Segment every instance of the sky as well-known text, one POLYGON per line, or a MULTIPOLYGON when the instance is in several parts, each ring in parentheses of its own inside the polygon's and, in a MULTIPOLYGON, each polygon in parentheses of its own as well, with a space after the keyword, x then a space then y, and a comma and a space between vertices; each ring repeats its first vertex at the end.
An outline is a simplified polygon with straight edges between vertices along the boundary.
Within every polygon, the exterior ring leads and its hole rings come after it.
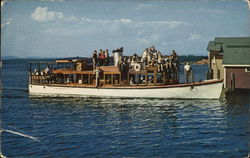
POLYGON ((250 2, 247 0, 25 0, 6 0, 1 3, 1 56, 35 57, 71 57, 75 56, 88 57, 92 55, 93 50, 98 49, 109 49, 111 51, 118 48, 123 47, 125 55, 131 55, 135 53, 141 55, 144 49, 153 45, 164 54, 169 54, 173 49, 180 55, 207 55, 207 46, 209 41, 214 40, 215 37, 250 37, 250 2))

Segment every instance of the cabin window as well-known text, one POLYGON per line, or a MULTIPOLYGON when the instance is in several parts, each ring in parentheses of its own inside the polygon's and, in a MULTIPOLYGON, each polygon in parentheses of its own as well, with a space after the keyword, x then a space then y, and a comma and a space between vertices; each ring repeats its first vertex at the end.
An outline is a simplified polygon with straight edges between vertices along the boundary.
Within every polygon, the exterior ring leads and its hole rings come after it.
POLYGON ((145 85, 146 83, 146 75, 144 74, 130 74, 129 77, 129 81, 130 85, 136 84, 137 85, 145 85))
POLYGON ((88 84, 89 79, 89 75, 87 74, 83 74, 82 79, 82 83, 84 84, 88 84))
POLYGON ((90 84, 95 84, 96 82, 96 75, 94 73, 93 75, 89 75, 91 76, 90 79, 90 84))
POLYGON ((118 74, 114 74, 113 77, 113 84, 120 84, 120 75, 118 74))
POLYGON ((73 81, 73 75, 71 74, 68 74, 64 75, 64 82, 67 83, 72 83, 73 81))
POLYGON ((157 83, 164 83, 164 77, 163 73, 158 73, 157 76, 157 83))
POLYGON ((154 73, 148 73, 147 77, 148 79, 148 84, 151 85, 149 84, 153 85, 154 83, 154 73))
POLYGON ((245 72, 250 72, 250 67, 246 67, 245 70, 245 72))
POLYGON ((76 83, 80 84, 84 83, 82 81, 82 75, 80 74, 76 74, 76 83))
POLYGON ((135 74, 129 74, 129 84, 131 85, 136 84, 135 78, 135 74))
POLYGON ((106 83, 104 84, 112 84, 111 81, 112 81, 112 77, 111 74, 105 74, 105 81, 106 83))
POLYGON ((55 77, 55 83, 57 83, 62 84, 64 81, 64 75, 62 74, 56 74, 55 77))
POLYGON ((145 85, 146 83, 146 78, 145 74, 138 74, 139 76, 138 75, 139 79, 138 77, 138 83, 142 85, 145 85))

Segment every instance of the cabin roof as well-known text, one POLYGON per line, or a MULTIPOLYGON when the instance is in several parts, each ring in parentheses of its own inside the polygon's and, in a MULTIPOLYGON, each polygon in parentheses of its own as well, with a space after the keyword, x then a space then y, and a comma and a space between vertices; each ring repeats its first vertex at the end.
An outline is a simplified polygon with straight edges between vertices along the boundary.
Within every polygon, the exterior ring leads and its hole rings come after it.
POLYGON ((245 44, 249 45, 250 43, 250 37, 215 37, 215 40, 213 40, 217 43, 228 44, 226 45, 234 44, 238 45, 238 44, 242 45, 240 44, 245 44))
POLYGON ((207 50, 210 51, 223 51, 224 47, 226 47, 228 45, 235 45, 239 47, 243 46, 243 47, 247 45, 249 46, 250 44, 250 37, 215 37, 215 40, 214 41, 210 41, 207 47, 207 50))
POLYGON ((216 37, 214 41, 210 41, 207 48, 208 51, 221 51, 223 54, 223 64, 226 65, 250 65, 250 37, 216 37))
POLYGON ((214 41, 210 41, 207 47, 207 50, 210 51, 221 51, 222 49, 222 44, 214 41))
POLYGON ((228 45, 224 47, 223 64, 226 65, 250 65, 250 44, 248 45, 228 45))

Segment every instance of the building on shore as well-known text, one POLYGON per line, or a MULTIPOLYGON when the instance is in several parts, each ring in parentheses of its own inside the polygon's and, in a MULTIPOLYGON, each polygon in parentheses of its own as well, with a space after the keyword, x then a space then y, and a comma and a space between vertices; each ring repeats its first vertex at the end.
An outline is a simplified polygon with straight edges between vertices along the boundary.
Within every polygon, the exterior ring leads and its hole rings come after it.
POLYGON ((216 37, 214 41, 210 41, 207 48, 208 52, 208 62, 210 74, 210 78, 213 79, 224 79, 224 87, 232 90, 237 89, 250 89, 250 37, 216 37))

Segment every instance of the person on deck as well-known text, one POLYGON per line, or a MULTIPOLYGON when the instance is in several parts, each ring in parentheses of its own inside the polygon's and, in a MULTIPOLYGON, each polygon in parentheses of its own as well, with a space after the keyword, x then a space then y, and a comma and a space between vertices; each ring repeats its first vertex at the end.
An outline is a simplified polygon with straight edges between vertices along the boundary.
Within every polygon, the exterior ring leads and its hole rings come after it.
POLYGON ((174 59, 178 57, 176 52, 174 51, 176 50, 173 50, 171 55, 175 58, 174 59))
POLYGON ((99 55, 99 66, 103 66, 104 64, 105 57, 104 52, 101 48, 100 50, 99 55))
POLYGON ((167 56, 165 58, 164 64, 165 62, 164 66, 165 64, 165 72, 168 74, 166 76, 168 80, 171 78, 171 74, 170 63, 170 58, 171 57, 167 56))
POLYGON ((93 70, 95 70, 97 63, 98 58, 97 51, 98 50, 94 50, 92 57, 93 65, 93 70))
POLYGON ((171 55, 172 57, 172 62, 175 67, 176 70, 179 71, 179 62, 177 52, 176 54, 175 50, 173 50, 171 55))
POLYGON ((47 76, 47 74, 50 74, 50 70, 48 64, 44 70, 44 72, 47 76))
POLYGON ((158 72, 162 72, 163 70, 163 57, 160 55, 158 55, 158 61, 157 59, 158 67, 158 72))
POLYGON ((156 65, 156 61, 157 61, 154 55, 151 59, 150 67, 151 66, 155 66, 156 65))
POLYGON ((132 60, 134 63, 138 61, 138 56, 135 52, 133 56, 132 55, 132 60))
POLYGON ((155 46, 151 46, 149 49, 150 54, 155 54, 156 52, 155 46))
POLYGON ((39 75, 39 73, 38 69, 34 69, 34 75, 39 75))
POLYGON ((106 63, 103 65, 108 66, 109 66, 109 56, 108 49, 106 49, 104 53, 104 57, 105 59, 104 63, 106 63))
POLYGON ((142 56, 141 62, 142 62, 146 63, 148 54, 148 48, 146 48, 143 53, 142 56))
POLYGON ((149 66, 151 64, 152 60, 152 54, 150 52, 147 57, 147 65, 149 66))
POLYGON ((187 63, 184 65, 184 71, 186 79, 186 83, 190 82, 189 81, 189 78, 192 77, 193 79, 192 74, 192 69, 190 65, 189 66, 189 62, 185 62, 187 63))
POLYGON ((100 72, 99 68, 96 68, 94 71, 94 72, 96 79, 96 85, 95 83, 96 87, 96 88, 100 86, 100 72))
POLYGON ((128 68, 127 60, 128 59, 124 58, 121 60, 121 64, 119 64, 119 67, 121 72, 121 76, 122 80, 126 79, 127 78, 127 74, 128 68))

